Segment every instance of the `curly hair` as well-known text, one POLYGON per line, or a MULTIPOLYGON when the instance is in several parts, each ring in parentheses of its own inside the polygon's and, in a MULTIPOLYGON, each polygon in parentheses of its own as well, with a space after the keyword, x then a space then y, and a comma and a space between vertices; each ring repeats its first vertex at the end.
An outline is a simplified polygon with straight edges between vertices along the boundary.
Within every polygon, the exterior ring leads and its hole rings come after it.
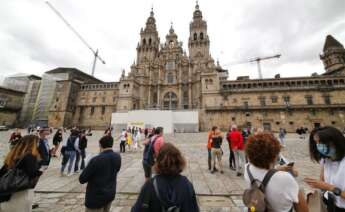
POLYGON ((176 148, 173 144, 169 143, 165 143, 161 148, 158 155, 156 159, 156 162, 154 168, 158 175, 159 174, 163 175, 174 176, 180 174, 184 169, 186 165, 186 162, 179 149, 176 148))
POLYGON ((245 148, 246 155, 247 155, 250 162, 250 163, 259 168, 268 169, 269 169, 271 164, 272 164, 279 154, 281 149, 281 146, 278 140, 270 133, 259 133, 257 134, 249 137, 245 148))

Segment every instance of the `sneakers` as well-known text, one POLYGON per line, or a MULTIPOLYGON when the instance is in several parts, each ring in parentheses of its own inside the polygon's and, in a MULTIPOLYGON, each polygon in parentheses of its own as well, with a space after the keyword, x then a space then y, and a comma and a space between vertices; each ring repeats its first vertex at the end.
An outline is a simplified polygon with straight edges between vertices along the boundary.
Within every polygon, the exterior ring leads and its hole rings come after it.
POLYGON ((209 173, 214 174, 215 172, 215 170, 213 170, 209 173))
POLYGON ((68 173, 67 175, 68 177, 73 176, 73 175, 72 171, 71 173, 68 173))
POLYGON ((242 176, 242 174, 238 172, 237 174, 238 178, 240 176, 242 176))

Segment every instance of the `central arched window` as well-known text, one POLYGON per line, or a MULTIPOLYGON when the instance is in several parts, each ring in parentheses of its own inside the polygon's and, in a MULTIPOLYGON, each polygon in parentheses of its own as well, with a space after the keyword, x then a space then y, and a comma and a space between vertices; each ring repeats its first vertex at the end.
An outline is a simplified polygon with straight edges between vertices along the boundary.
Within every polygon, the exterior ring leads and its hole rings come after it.
POLYGON ((170 85, 170 83, 174 83, 174 77, 173 73, 169 72, 167 75, 167 81, 170 85))
POLYGON ((149 45, 153 44, 152 43, 152 39, 150 37, 149 39, 149 45))
POLYGON ((178 103, 177 95, 173 92, 169 92, 165 94, 163 99, 164 109, 167 109, 172 110, 177 108, 177 101, 178 103))
POLYGON ((194 40, 197 40, 197 33, 194 33, 193 37, 194 35, 194 40))
POLYGON ((200 39, 203 40, 204 36, 202 32, 200 34, 200 39))

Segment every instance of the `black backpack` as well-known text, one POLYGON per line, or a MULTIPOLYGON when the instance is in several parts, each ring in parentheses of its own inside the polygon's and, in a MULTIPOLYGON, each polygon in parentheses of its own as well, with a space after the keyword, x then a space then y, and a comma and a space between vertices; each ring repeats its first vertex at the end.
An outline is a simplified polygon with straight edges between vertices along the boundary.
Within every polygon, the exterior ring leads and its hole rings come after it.
POLYGON ((158 137, 151 137, 149 143, 145 145, 143 156, 143 162, 151 166, 155 165, 154 164, 154 145, 158 137))
POLYGON ((155 177, 153 180, 153 185, 155 193, 157 197, 160 202, 162 210, 162 212, 180 212, 180 207, 175 205, 173 206, 168 207, 167 205, 161 198, 158 187, 157 180, 155 177))

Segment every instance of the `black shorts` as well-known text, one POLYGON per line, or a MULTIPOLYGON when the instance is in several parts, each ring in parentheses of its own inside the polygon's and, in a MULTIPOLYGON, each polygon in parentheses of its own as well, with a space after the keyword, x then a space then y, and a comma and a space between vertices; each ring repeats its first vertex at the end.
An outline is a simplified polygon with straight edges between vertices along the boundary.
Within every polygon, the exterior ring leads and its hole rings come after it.
POLYGON ((143 167, 146 179, 147 178, 151 178, 152 174, 152 166, 148 165, 147 163, 143 162, 143 167))

